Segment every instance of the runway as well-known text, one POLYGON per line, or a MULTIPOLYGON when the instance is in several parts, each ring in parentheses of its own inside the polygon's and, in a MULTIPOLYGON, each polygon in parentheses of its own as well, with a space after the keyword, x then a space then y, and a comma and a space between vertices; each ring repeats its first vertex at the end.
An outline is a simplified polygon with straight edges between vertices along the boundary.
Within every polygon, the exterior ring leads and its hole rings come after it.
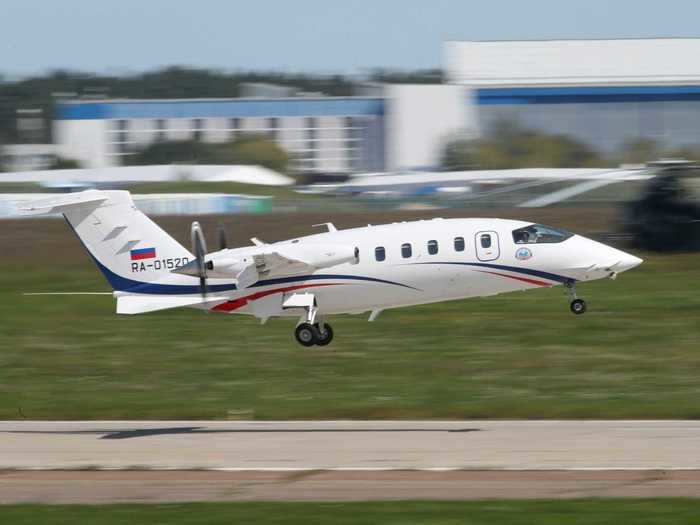
POLYGON ((5 469, 201 469, 241 470, 383 470, 412 469, 416 470, 507 469, 513 470, 620 469, 645 470, 700 469, 700 421, 329 421, 268 422, 250 421, 227 422, 195 421, 130 422, 11 422, 0 422, 0 468, 5 469))
POLYGON ((386 421, 216 422, 188 421, 138 422, 50 422, 6 421, 0 427, 0 502, 25 501, 152 501, 263 499, 352 499, 530 497, 624 496, 628 495, 700 497, 700 421, 386 421))

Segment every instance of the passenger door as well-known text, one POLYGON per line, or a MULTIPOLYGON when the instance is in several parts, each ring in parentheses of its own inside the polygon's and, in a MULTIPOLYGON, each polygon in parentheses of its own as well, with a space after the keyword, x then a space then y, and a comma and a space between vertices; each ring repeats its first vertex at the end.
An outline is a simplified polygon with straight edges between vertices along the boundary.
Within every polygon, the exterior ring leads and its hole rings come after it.
POLYGON ((500 255, 500 250, 498 234, 493 231, 481 231, 476 234, 475 239, 477 258, 481 261, 491 261, 497 259, 500 255))

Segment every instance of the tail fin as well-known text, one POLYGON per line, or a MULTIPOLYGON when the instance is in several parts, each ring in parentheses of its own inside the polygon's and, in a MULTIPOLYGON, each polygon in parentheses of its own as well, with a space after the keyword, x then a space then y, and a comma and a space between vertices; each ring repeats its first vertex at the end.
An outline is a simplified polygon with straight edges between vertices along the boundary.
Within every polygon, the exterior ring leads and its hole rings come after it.
MULTIPOLYGON (((62 213, 115 291, 144 292, 153 292, 155 287, 161 293, 171 286, 152 287, 151 283, 184 284, 182 277, 170 272, 193 259, 192 254, 134 206, 131 196, 128 191, 107 191, 89 190, 43 201, 35 201, 23 210, 29 214, 62 213)), ((184 291, 182 286, 172 286, 173 292, 184 291)))

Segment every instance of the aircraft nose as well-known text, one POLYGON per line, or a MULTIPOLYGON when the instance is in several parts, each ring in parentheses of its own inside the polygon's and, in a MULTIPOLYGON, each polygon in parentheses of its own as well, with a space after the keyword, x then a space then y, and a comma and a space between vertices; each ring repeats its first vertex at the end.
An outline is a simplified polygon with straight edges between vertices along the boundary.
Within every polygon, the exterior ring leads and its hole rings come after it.
POLYGON ((617 250, 615 255, 617 260, 612 266, 611 269, 615 271, 615 273, 620 273, 631 269, 635 267, 640 265, 643 261, 642 259, 631 254, 617 250))
POLYGON ((623 252, 624 256, 621 261, 619 265, 619 271, 625 271, 631 269, 640 265, 643 261, 643 259, 627 253, 623 252))

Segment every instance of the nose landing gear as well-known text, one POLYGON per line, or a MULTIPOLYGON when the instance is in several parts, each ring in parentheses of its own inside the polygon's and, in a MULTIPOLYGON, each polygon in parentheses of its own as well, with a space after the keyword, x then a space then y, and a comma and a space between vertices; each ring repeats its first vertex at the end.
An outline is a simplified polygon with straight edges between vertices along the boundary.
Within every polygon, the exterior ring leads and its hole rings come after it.
POLYGON ((574 299, 570 304, 570 309, 573 314, 579 315, 585 313, 587 307, 586 302, 582 299, 574 299))
POLYGON ((570 304, 570 309, 572 313, 576 315, 580 315, 585 313, 587 309, 587 305, 585 301, 577 297, 576 290, 576 286, 575 281, 567 281, 564 285, 571 301, 570 304))

